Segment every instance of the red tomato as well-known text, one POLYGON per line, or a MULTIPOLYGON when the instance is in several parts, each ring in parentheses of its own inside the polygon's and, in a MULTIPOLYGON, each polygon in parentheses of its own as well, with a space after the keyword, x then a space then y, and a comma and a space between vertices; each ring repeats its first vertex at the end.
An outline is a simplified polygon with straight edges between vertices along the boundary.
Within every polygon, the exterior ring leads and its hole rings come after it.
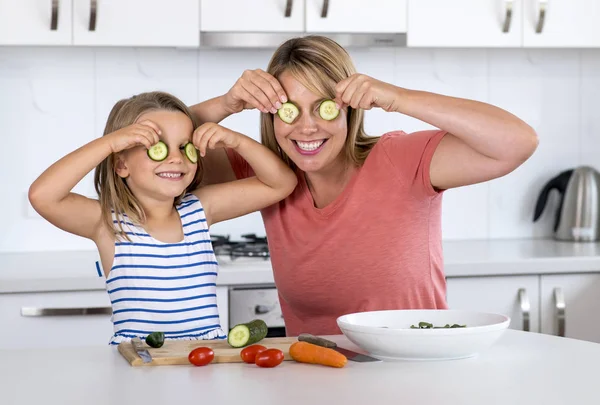
POLYGON ((240 355, 242 359, 245 363, 251 364, 255 364, 255 359, 257 355, 263 351, 267 350, 268 349, 264 346, 256 344, 257 345, 254 345, 248 346, 241 351, 240 355))
POLYGON ((256 355, 255 364, 261 367, 275 367, 282 363, 284 359, 284 355, 282 351, 278 349, 268 349, 261 352, 256 355))
POLYGON ((198 347, 190 352, 188 356, 189 362, 196 366, 203 366, 209 364, 214 358, 214 352, 211 348, 207 347, 198 347))

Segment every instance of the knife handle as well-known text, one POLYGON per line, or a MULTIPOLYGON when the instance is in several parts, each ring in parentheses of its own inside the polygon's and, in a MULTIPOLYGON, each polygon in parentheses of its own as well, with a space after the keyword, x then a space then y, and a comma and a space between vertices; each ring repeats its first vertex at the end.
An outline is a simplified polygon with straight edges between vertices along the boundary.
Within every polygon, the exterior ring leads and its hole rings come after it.
POLYGON ((327 348, 333 348, 338 347, 336 343, 332 341, 306 333, 303 333, 298 336, 298 341, 303 341, 327 348))

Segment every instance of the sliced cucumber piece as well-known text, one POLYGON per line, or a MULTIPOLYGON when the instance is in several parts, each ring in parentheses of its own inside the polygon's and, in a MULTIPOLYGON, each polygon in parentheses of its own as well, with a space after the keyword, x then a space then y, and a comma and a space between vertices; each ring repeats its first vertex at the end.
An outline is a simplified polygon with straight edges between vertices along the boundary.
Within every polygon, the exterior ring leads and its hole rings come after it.
POLYGON ((193 163, 197 163, 198 159, 198 154, 196 149, 193 144, 190 142, 185 145, 184 150, 185 148, 185 153, 188 159, 193 163))
POLYGON ((258 342, 266 337, 268 330, 266 323, 263 320, 257 319, 250 322, 234 326, 230 331, 228 335, 228 342, 230 346, 238 348, 258 343, 258 342))
POLYGON ((339 114, 339 110, 336 106, 335 102, 332 100, 324 100, 320 105, 319 110, 319 114, 322 119, 327 120, 332 120, 336 118, 339 114))
POLYGON ((286 123, 290 124, 297 118, 299 114, 299 110, 296 105, 290 102, 285 102, 282 106, 278 111, 278 115, 282 121, 286 122, 286 123))
POLYGON ((166 144, 162 141, 159 141, 159 142, 151 147, 147 152, 147 153, 150 158, 151 159, 155 161, 161 161, 165 159, 167 157, 168 153, 168 148, 166 144))

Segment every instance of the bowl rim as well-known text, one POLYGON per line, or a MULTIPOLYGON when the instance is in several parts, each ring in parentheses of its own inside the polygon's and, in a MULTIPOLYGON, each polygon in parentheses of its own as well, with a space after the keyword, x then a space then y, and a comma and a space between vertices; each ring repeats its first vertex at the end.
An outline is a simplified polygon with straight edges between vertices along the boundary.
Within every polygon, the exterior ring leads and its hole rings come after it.
POLYGON ((510 317, 506 315, 492 312, 447 309, 442 310, 430 309, 400 309, 396 310, 383 310, 363 311, 345 314, 338 317, 335 321, 343 333, 345 329, 351 332, 381 335, 396 335, 400 334, 423 335, 433 335, 437 336, 449 334, 471 334, 495 331, 508 328, 511 321, 510 317), (468 313, 474 315, 490 315, 500 317, 501 321, 485 325, 460 328, 418 329, 404 328, 387 328, 364 325, 360 325, 352 324, 345 320, 351 316, 371 313, 402 312, 406 313, 411 312, 435 312, 446 311, 456 313, 468 313))

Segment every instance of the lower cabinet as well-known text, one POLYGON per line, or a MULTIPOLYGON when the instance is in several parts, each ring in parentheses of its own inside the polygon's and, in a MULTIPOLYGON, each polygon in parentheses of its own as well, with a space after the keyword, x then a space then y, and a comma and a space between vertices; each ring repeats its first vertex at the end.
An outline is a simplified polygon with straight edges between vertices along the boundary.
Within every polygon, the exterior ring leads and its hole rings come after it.
POLYGON ((546 275, 467 277, 448 277, 447 282, 447 301, 450 309, 470 310, 505 314, 511 318, 510 328, 520 330, 550 334, 600 343, 600 322, 597 314, 600 313, 600 273, 572 273, 568 274, 546 275))
MULTIPOLYGON (((0 335, 0 349, 40 348, 78 347, 83 346, 107 345, 113 333, 113 326, 111 320, 112 309, 108 295, 105 290, 87 291, 16 293, 10 293, 0 294, 0 324, 2 328, 0 335)), ((224 331, 228 333, 228 288, 220 285, 217 289, 217 299, 221 324, 224 331)))

